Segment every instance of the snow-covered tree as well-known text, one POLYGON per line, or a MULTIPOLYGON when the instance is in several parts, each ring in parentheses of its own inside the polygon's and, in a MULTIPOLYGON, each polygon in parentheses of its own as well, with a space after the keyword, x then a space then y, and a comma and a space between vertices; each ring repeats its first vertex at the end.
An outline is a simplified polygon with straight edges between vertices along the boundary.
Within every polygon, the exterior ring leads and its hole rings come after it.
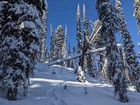
POLYGON ((42 24, 41 20, 42 16, 42 9, 40 9, 42 6, 40 2, 41 1, 35 2, 39 4, 36 5, 35 3, 28 0, 25 1, 21 0, 22 1, 16 0, 9 0, 11 1, 7 1, 5 9, 6 9, 4 16, 5 18, 3 26, 1 30, 2 42, 2 52, 6 52, 2 60, 2 66, 3 72, 2 70, 3 77, 2 79, 4 92, 6 96, 9 100, 15 100, 21 96, 22 96, 26 95, 28 86, 28 80, 31 72, 33 72, 34 67, 35 63, 38 59, 37 58, 39 55, 40 47, 39 45, 42 28, 42 24))
POLYGON ((41 45, 41 48, 40 51, 41 49, 40 54, 41 59, 40 57, 40 62, 46 63, 45 62, 46 56, 45 58, 46 51, 45 53, 46 49, 46 40, 47 28, 47 24, 46 26, 47 22, 47 18, 48 10, 48 6, 46 0, 42 0, 43 8, 42 6, 43 12, 42 10, 43 14, 42 19, 43 23, 42 30, 41 45))
MULTIPOLYGON (((84 31, 84 43, 83 47, 86 47, 82 49, 85 49, 86 51, 89 50, 90 46, 88 41, 90 34, 89 25, 89 21, 86 14, 86 8, 84 3, 83 6, 83 17, 84 31)), ((84 59, 83 63, 84 61, 83 70, 86 71, 87 71, 88 67, 87 65, 88 59, 86 55, 84 55, 84 59)), ((83 52, 84 52, 84 51, 83 50, 83 52)))
POLYGON ((124 75, 123 74, 123 67, 121 62, 121 58, 117 48, 117 42, 116 44, 115 34, 118 29, 118 21, 119 17, 118 16, 118 12, 115 7, 110 4, 109 1, 110 0, 96 0, 96 7, 100 21, 102 22, 101 34, 103 39, 105 40, 106 50, 106 56, 105 54, 107 61, 107 76, 109 81, 113 84, 114 88, 114 92, 115 96, 117 96, 121 102, 127 102, 128 100, 128 98, 126 92, 127 92, 126 88, 127 86, 124 75))
POLYGON ((77 53, 81 53, 82 51, 82 45, 83 47, 82 41, 82 37, 81 24, 80 11, 80 7, 78 3, 77 10, 77 27, 76 25, 77 30, 77 34, 76 38, 78 43, 77 46, 77 53))
POLYGON ((140 72, 139 63, 136 57, 136 54, 134 50, 134 46, 132 41, 131 36, 128 30, 127 29, 127 25, 124 18, 123 13, 123 9, 122 9, 120 0, 116 0, 116 6, 119 12, 120 24, 120 32, 123 44, 124 51, 125 57, 126 65, 125 65, 127 70, 128 70, 130 82, 135 85, 138 92, 140 92, 140 72))
MULTIPOLYGON (((135 16, 137 20, 137 24, 139 29, 139 35, 140 33, 140 0, 132 0, 134 1, 134 5, 135 9, 134 12, 134 16, 135 16)), ((140 42, 138 42, 138 46, 140 47, 140 42)), ((140 52, 138 52, 139 56, 140 58, 140 52)))
MULTIPOLYGON (((63 51, 62 50, 63 54, 63 58, 66 58, 67 54, 67 41, 68 35, 67 30, 67 26, 65 26, 65 34, 64 38, 63 51)), ((63 65, 66 66, 67 66, 67 64, 64 60, 63 65)))
POLYGON ((85 80, 85 76, 84 71, 83 71, 81 66, 78 66, 77 71, 77 77, 78 75, 77 79, 79 82, 83 82, 84 84, 85 80))
POLYGON ((56 43, 57 49, 58 53, 57 51, 58 55, 58 59, 64 58, 63 57, 63 49, 64 39, 64 35, 62 25, 60 25, 57 27, 56 34, 56 43))
POLYGON ((137 23, 140 31, 140 0, 133 0, 134 2, 135 11, 134 9, 134 15, 137 19, 137 23))
POLYGON ((56 50, 56 38, 55 34, 53 30, 52 24, 50 24, 50 61, 54 61, 56 58, 56 54, 55 56, 56 52, 55 54, 56 50))

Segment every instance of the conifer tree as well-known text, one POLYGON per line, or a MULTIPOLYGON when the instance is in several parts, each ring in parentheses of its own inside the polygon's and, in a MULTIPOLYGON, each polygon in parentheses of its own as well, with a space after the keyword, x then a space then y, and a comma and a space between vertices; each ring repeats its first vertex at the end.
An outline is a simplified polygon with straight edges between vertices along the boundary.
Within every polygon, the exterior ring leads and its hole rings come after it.
POLYGON ((4 24, 2 23, 3 26, 1 30, 2 42, 2 52, 6 52, 2 60, 2 66, 3 72, 2 70, 3 77, 2 79, 4 92, 6 96, 9 100, 15 100, 21 96, 22 96, 26 95, 28 86, 28 80, 31 72, 33 72, 34 66, 36 62, 38 59, 40 48, 39 44, 42 28, 42 20, 41 22, 42 15, 42 11, 41 6, 42 8, 42 3, 39 1, 35 3, 28 0, 25 1, 21 0, 22 1, 16 0, 10 0, 4 3, 6 3, 4 18, 5 16, 4 24))
POLYGON ((117 49, 117 45, 115 37, 115 35, 114 35, 118 29, 118 18, 119 20, 118 14, 116 8, 112 6, 109 2, 109 0, 97 0, 96 3, 96 7, 99 17, 99 18, 102 23, 101 34, 103 39, 104 39, 106 47, 106 58, 108 62, 107 65, 107 76, 110 82, 113 84, 114 88, 114 92, 115 96, 117 96, 121 102, 127 102, 128 100, 128 98, 126 94, 127 90, 126 89, 127 86, 124 75, 123 74, 123 67, 121 62, 121 58, 117 49))
MULTIPOLYGON (((140 0, 133 0, 134 2, 134 8, 135 6, 134 15, 136 17, 137 21, 138 28, 139 30, 139 35, 140 33, 140 0)), ((139 57, 140 59, 140 52, 138 52, 139 57)), ((139 48, 140 46, 140 41, 138 44, 139 48)))
POLYGON ((83 47, 82 42, 82 37, 81 24, 80 11, 80 7, 78 3, 77 10, 77 28, 76 26, 77 30, 77 36, 76 36, 78 44, 77 45, 77 53, 81 53, 82 51, 82 45, 83 47))
MULTIPOLYGON (((90 50, 88 49, 90 48, 88 40, 90 35, 89 28, 89 21, 86 14, 86 8, 84 3, 83 6, 83 17, 84 31, 84 43, 83 47, 86 47, 82 49, 90 50)), ((87 71, 88 67, 87 65, 88 59, 86 55, 84 55, 84 62, 83 60, 84 63, 83 68, 84 72, 87 71)))
MULTIPOLYGON (((63 51, 62 50, 63 54, 63 58, 66 58, 67 54, 67 41, 68 35, 67 30, 67 26, 65 26, 65 34, 64 38, 63 51)), ((63 65, 66 66, 67 66, 67 64, 64 60, 63 65)))
POLYGON ((139 63, 136 57, 136 54, 134 50, 134 46, 132 41, 131 36, 128 30, 127 29, 127 25, 124 18, 123 13, 123 9, 122 9, 120 0, 116 0, 116 6, 119 12, 120 24, 120 32, 123 44, 124 52, 126 59, 125 57, 126 63, 126 68, 129 74, 130 81, 129 79, 129 81, 136 86, 137 91, 140 92, 140 72, 139 63))
POLYGON ((133 0, 134 2, 134 8, 135 6, 134 15, 136 17, 137 21, 137 23, 140 31, 140 0, 133 0))
POLYGON ((41 57, 40 60, 41 62, 45 63, 45 60, 46 56, 45 58, 46 51, 45 53, 46 49, 46 40, 47 28, 47 24, 46 26, 47 20, 48 10, 48 6, 46 0, 42 0, 43 8, 42 6, 43 12, 42 10, 43 14, 42 19, 43 23, 42 30, 41 45, 41 49, 40 56, 41 57))
POLYGON ((56 47, 56 38, 55 34, 53 30, 52 24, 50 24, 50 61, 54 61, 56 57, 55 53, 56 47))
POLYGON ((64 39, 64 35, 62 25, 60 25, 57 27, 56 34, 56 43, 57 49, 58 53, 57 51, 58 55, 58 59, 64 58, 63 57, 63 49, 64 39))

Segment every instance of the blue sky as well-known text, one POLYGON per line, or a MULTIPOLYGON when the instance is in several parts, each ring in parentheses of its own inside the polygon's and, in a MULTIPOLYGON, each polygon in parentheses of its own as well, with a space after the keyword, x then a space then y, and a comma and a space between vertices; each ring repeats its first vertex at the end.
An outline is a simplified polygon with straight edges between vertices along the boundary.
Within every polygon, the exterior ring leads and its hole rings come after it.
MULTIPOLYGON (((48 21, 47 26, 48 24, 47 41, 47 45, 49 48, 50 32, 50 27, 49 29, 50 22, 53 26, 54 31, 56 29, 58 25, 63 25, 63 27, 64 29, 66 24, 68 28, 68 43, 72 44, 70 45, 75 44, 76 46, 76 15, 77 7, 78 3, 80 5, 81 13, 81 20, 82 18, 82 5, 84 4, 86 5, 86 9, 88 18, 92 21, 94 21, 98 19, 97 13, 95 8, 95 4, 96 0, 47 0, 48 4, 48 21)), ((140 41, 140 36, 138 34, 138 29, 136 24, 136 20, 134 16, 133 18, 134 5, 133 7, 133 0, 121 0, 122 2, 122 6, 124 10, 124 14, 128 29, 132 37, 133 42, 134 42, 136 52, 137 51, 139 51, 139 47, 137 46, 137 42, 140 41)), ((114 5, 115 1, 116 0, 110 0, 114 5)), ((119 39, 119 36, 117 36, 117 39, 119 39)))

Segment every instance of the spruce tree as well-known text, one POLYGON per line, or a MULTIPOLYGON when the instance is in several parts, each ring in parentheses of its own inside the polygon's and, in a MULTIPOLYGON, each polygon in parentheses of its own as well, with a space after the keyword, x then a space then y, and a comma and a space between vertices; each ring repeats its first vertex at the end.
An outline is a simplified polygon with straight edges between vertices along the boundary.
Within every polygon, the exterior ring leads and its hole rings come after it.
POLYGON ((77 10, 77 27, 76 25, 77 30, 77 34, 76 38, 78 43, 77 46, 77 53, 81 53, 82 51, 82 45, 83 47, 82 41, 82 37, 81 24, 80 11, 80 7, 78 3, 77 10))
POLYGON ((117 96, 121 102, 127 102, 128 100, 128 98, 126 94, 127 90, 126 89, 127 86, 124 75, 123 74, 123 67, 121 62, 121 58, 118 51, 115 36, 114 34, 118 31, 118 19, 119 19, 117 10, 116 9, 116 8, 109 3, 109 0, 97 0, 96 3, 96 7, 99 17, 99 18, 102 23, 101 33, 102 37, 105 41, 106 49, 106 58, 108 62, 107 65, 107 74, 108 80, 112 83, 114 88, 114 92, 115 96, 117 96))
POLYGON ((64 39, 64 35, 62 25, 60 25, 57 27, 56 34, 56 44, 58 53, 57 51, 58 55, 58 57, 56 58, 61 59, 63 58, 63 49, 64 39))
POLYGON ((134 2, 134 8, 135 6, 134 15, 136 17, 137 21, 137 23, 140 31, 140 0, 133 0, 134 2))
POLYGON ((118 10, 119 14, 120 22, 120 31, 121 37, 123 44, 124 52, 126 59, 125 57, 126 64, 126 66, 125 64, 127 70, 128 70, 130 82, 136 86, 136 89, 139 93, 140 91, 140 72, 139 63, 136 57, 136 54, 134 50, 134 46, 132 41, 131 36, 128 30, 127 29, 127 25, 124 18, 123 13, 123 9, 122 9, 120 0, 116 0, 116 6, 118 10))
MULTIPOLYGON (((68 35, 67 30, 67 26, 65 26, 65 34, 64 39, 63 50, 62 48, 63 52, 62 50, 63 54, 63 58, 66 58, 67 54, 67 41, 68 35)), ((65 60, 63 63, 64 66, 67 66, 67 64, 65 60)))
POLYGON ((40 61, 44 63, 45 63, 45 60, 46 56, 45 58, 46 51, 45 53, 46 49, 46 40, 47 28, 47 24, 46 26, 47 20, 48 10, 48 6, 46 0, 42 0, 42 3, 43 7, 42 5, 43 12, 42 10, 43 14, 42 19, 43 23, 42 30, 41 45, 41 47, 40 51, 41 49, 40 54, 40 58, 41 56, 40 61))
MULTIPOLYGON (((140 33, 140 0, 133 0, 134 2, 134 8, 135 6, 134 15, 136 17, 137 21, 138 28, 139 30, 139 35, 140 33)), ((140 52, 138 52, 138 55, 140 59, 140 52)), ((140 46, 140 41, 138 44, 139 48, 140 46)))
MULTIPOLYGON (((86 8, 84 3, 83 6, 83 17, 84 31, 84 43, 83 47, 86 47, 82 49, 84 49, 89 50, 90 46, 88 40, 90 36, 90 33, 89 30, 90 32, 89 27, 89 21, 86 14, 86 8)), ((87 71, 88 67, 87 62, 88 64, 88 59, 86 55, 84 55, 84 62, 83 60, 84 63, 83 68, 84 72, 87 71)), ((86 52, 85 51, 85 53, 86 53, 86 52)))
POLYGON ((52 61, 56 60, 56 56, 55 54, 56 50, 55 52, 56 48, 56 38, 55 34, 53 30, 52 24, 50 24, 50 61, 52 61))
POLYGON ((3 89, 6 96, 9 100, 15 100, 21 96, 22 96, 26 95, 28 88, 28 82, 27 82, 30 76, 30 73, 33 72, 34 67, 36 62, 39 55, 40 47, 39 45, 42 28, 42 20, 41 22, 42 15, 42 11, 41 6, 42 8, 42 3, 39 1, 36 3, 26 0, 27 1, 20 0, 22 1, 16 0, 9 0, 11 1, 7 1, 5 9, 6 9, 6 11, 4 15, 5 18, 3 26, 1 30, 2 42, 2 52, 5 52, 2 61, 3 72, 2 70, 3 77, 2 79, 3 85, 3 89))

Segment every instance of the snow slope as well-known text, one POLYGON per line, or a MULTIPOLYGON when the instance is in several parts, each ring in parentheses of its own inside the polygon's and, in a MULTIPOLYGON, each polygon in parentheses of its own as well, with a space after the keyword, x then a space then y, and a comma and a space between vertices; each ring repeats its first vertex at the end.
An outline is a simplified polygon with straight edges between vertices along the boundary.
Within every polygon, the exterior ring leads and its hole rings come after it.
POLYGON ((3 98, 0 98, 0 105, 140 105, 140 94, 134 91, 133 88, 130 88, 128 95, 130 100, 128 103, 122 103, 113 97, 113 89, 110 85, 99 82, 98 83, 99 80, 88 77, 87 80, 89 82, 84 83, 80 83, 76 81, 76 75, 75 75, 73 70, 72 69, 59 66, 53 66, 49 67, 44 64, 38 64, 36 67, 35 76, 32 78, 31 79, 29 91, 28 96, 27 96, 23 99, 16 101, 9 101, 3 98))

